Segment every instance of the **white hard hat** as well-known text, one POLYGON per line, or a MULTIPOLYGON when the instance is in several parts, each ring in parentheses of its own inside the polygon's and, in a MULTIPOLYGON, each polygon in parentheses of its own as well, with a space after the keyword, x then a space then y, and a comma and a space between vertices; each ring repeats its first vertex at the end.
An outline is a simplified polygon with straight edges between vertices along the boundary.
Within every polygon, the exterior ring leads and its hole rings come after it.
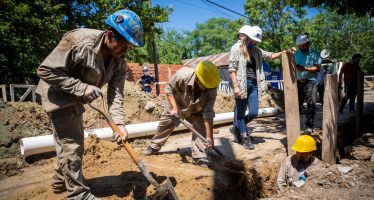
POLYGON ((258 42, 261 42, 262 40, 262 31, 260 27, 256 26, 252 26, 251 29, 251 34, 248 36, 252 39, 258 42))
POLYGON ((239 31, 239 33, 242 33, 246 35, 253 40, 258 41, 256 42, 261 42, 262 40, 262 31, 260 27, 256 26, 254 26, 252 27, 248 25, 244 25, 239 31))
POLYGON ((245 34, 245 35, 249 36, 250 32, 250 30, 251 26, 247 25, 245 25, 241 27, 239 31, 239 33, 245 34))
POLYGON ((306 43, 309 42, 309 37, 305 34, 301 34, 297 36, 296 41, 296 45, 301 45, 306 43))

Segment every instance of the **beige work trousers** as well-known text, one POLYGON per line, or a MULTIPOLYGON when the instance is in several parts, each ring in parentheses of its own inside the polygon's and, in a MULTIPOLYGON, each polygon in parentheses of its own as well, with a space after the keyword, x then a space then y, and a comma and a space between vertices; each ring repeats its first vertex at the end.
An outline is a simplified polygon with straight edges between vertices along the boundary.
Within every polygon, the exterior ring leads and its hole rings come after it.
MULTIPOLYGON (((152 148, 158 151, 164 145, 176 126, 173 121, 171 116, 167 113, 169 112, 164 112, 162 116, 158 125, 157 132, 151 141, 151 148, 152 148)), ((192 133, 191 149, 193 158, 206 158, 207 156, 205 150, 206 148, 203 141, 194 135, 192 133)), ((198 132, 205 137, 206 137, 206 131, 204 121, 202 114, 203 113, 195 113, 197 114, 193 114, 186 118, 187 122, 188 120, 198 132)))
POLYGON ((69 200, 94 199, 94 197, 90 192, 90 188, 85 185, 82 170, 82 162, 84 147, 84 138, 83 117, 84 107, 80 104, 75 106, 71 106, 48 114, 52 122, 53 128, 53 133, 57 157, 57 161, 54 168, 55 172, 52 182, 52 188, 58 190, 65 188, 67 189, 67 197, 69 200))

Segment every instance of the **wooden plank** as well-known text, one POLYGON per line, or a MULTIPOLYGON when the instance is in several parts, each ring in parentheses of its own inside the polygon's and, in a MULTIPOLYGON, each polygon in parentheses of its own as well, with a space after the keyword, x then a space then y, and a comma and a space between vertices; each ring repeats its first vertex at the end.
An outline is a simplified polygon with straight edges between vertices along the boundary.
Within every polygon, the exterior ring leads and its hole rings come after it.
POLYGON ((282 54, 283 81, 284 91, 285 105, 286 123, 287 137, 288 155, 292 155, 296 153, 290 149, 291 147, 296 140, 300 133, 300 119, 299 106, 297 86, 295 57, 291 52, 286 52, 282 54))
POLYGON ((322 133, 322 160, 330 164, 336 164, 337 134, 337 119, 338 99, 338 95, 337 74, 327 74, 325 77, 325 86, 324 99, 323 110, 322 133))
POLYGON ((363 75, 361 71, 359 71, 357 75, 357 102, 356 107, 357 105, 356 112, 356 137, 358 137, 362 135, 362 130, 363 112, 364 94, 364 79, 363 75))
POLYGON ((34 87, 37 85, 23 84, 10 84, 15 88, 27 88, 34 87))
POLYGON ((35 102, 36 102, 36 90, 37 86, 35 85, 32 89, 32 101, 35 102))
POLYGON ((17 101, 19 102, 23 102, 27 96, 32 90, 32 87, 29 87, 25 93, 21 96, 20 100, 17 101))
POLYGON ((11 101, 14 102, 15 101, 14 92, 14 84, 10 84, 10 91, 11 101))
POLYGON ((2 90, 2 95, 3 101, 7 102, 6 86, 5 84, 4 84, 0 85, 0 86, 2 90))
POLYGON ((24 100, 31 91, 32 93, 32 101, 35 102, 36 102, 36 97, 35 93, 37 85, 20 84, 10 84, 10 91, 11 101, 15 101, 14 89, 17 88, 28 88, 26 92, 23 94, 18 102, 20 102, 24 101, 24 100))

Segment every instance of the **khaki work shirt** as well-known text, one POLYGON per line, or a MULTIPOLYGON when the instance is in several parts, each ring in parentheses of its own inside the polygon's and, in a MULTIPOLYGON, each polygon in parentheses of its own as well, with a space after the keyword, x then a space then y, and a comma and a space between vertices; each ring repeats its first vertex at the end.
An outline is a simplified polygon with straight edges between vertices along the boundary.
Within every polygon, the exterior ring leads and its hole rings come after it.
POLYGON ((286 159, 282 164, 279 171, 278 175, 277 180, 278 189, 282 190, 283 187, 286 187, 299 180, 299 177, 304 173, 309 175, 308 170, 309 171, 316 165, 320 163, 320 160, 314 157, 312 163, 304 168, 303 167, 298 165, 297 163, 296 156, 294 155, 286 158, 286 159))
POLYGON ((126 62, 124 58, 112 58, 108 66, 105 66, 101 53, 105 35, 104 31, 84 28, 73 30, 65 34, 59 44, 55 48, 45 59, 38 68, 37 73, 40 79, 36 92, 41 95, 44 109, 48 112, 52 112, 70 106, 75 106, 83 110, 82 101, 82 97, 88 85, 93 85, 100 88, 108 82, 107 100, 110 113, 116 124, 124 124, 123 93, 124 87, 126 62))
POLYGON ((180 113, 181 118, 185 118, 195 113, 202 113, 204 119, 213 119, 215 116, 214 107, 214 103, 216 99, 217 93, 217 88, 213 89, 208 89, 202 92, 200 96, 196 98, 195 96, 195 80, 197 79, 194 68, 184 67, 179 70, 175 74, 167 85, 165 89, 166 95, 172 95, 175 97, 176 103, 180 113))
MULTIPOLYGON (((242 42, 240 40, 235 44, 233 45, 230 51, 229 58, 229 72, 236 72, 238 85, 242 94, 239 98, 242 99, 247 99, 247 72, 246 70, 247 62, 246 58, 242 55, 240 50, 240 46, 242 42)), ((265 51, 255 46, 250 50, 252 50, 252 54, 255 59, 256 66, 256 70, 257 84, 260 92, 259 93, 260 95, 264 95, 267 89, 263 67, 263 59, 270 60, 273 53, 265 51)))

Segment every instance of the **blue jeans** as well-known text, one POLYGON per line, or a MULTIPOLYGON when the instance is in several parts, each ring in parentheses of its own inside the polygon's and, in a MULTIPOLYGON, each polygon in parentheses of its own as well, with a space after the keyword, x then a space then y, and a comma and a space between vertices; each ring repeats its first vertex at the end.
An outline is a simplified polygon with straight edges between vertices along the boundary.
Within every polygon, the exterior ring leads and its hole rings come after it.
POLYGON ((251 80, 247 80, 247 98, 245 99, 240 99, 236 98, 235 101, 236 101, 234 113, 234 120, 233 125, 240 130, 240 134, 243 135, 247 135, 247 131, 246 124, 247 124, 252 120, 258 116, 258 87, 256 82, 251 80), (248 115, 245 115, 247 108, 249 112, 248 115))

